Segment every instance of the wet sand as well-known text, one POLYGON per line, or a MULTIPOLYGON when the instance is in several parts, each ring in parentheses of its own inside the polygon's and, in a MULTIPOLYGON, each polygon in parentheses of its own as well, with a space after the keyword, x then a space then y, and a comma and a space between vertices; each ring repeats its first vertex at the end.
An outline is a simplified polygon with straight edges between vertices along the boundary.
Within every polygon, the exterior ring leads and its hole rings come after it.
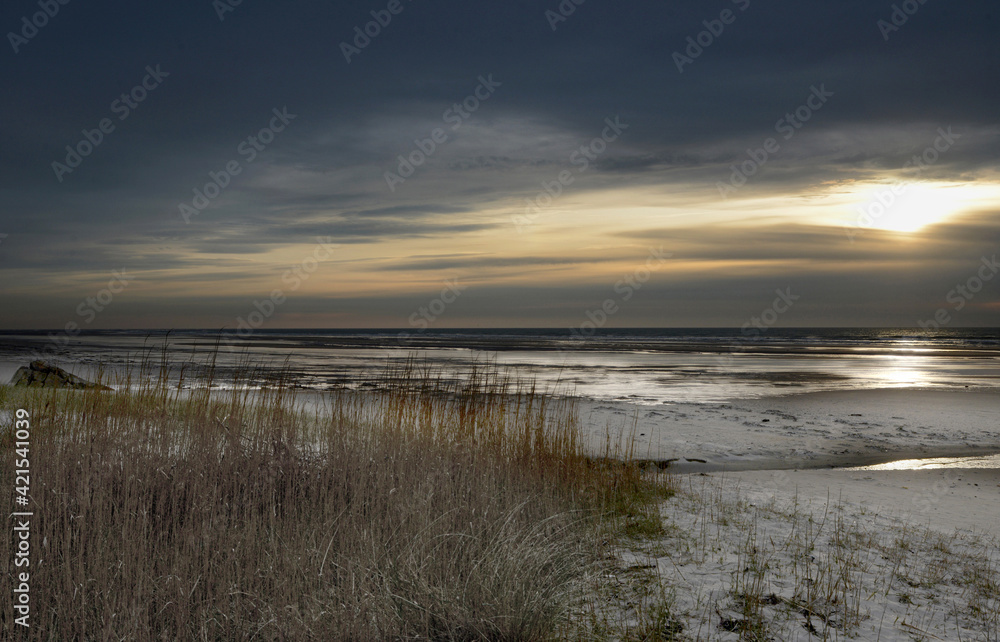
POLYGON ((596 455, 602 453, 609 431, 617 445, 632 458, 659 461, 671 460, 671 469, 681 472, 756 470, 860 466, 896 460, 945 456, 967 456, 1000 453, 1000 393, 994 389, 943 390, 904 388, 896 389, 823 392, 730 401, 725 403, 684 403, 656 406, 643 406, 620 402, 604 403, 584 400, 580 402, 580 417, 586 439, 596 455))

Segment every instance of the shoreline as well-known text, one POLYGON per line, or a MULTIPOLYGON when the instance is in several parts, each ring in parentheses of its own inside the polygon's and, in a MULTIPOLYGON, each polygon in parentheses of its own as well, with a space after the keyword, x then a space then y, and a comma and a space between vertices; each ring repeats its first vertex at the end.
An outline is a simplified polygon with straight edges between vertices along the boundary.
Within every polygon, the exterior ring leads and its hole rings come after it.
POLYGON ((446 377, 460 376, 471 368, 494 367, 519 380, 558 393, 614 402, 629 402, 654 408, 680 403, 713 403, 810 392, 888 389, 898 386, 917 386, 955 391, 976 387, 1000 391, 1000 339, 986 329, 959 329, 943 333, 911 328, 809 329, 785 329, 761 341, 748 341, 738 329, 655 329, 611 330, 586 337, 555 329, 432 331, 401 343, 397 332, 381 330, 356 331, 274 330, 220 343, 218 331, 106 331, 83 334, 57 343, 40 334, 0 334, 0 380, 41 353, 55 365, 71 370, 104 367, 105 372, 116 373, 142 362, 168 360, 174 377, 184 368, 187 376, 213 368, 223 377, 253 364, 261 377, 284 376, 297 386, 317 390, 349 389, 410 363, 434 369, 446 377))
POLYGON ((840 468, 874 465, 898 460, 943 457, 975 457, 1000 453, 1000 432, 996 427, 996 417, 1000 416, 1000 393, 982 389, 942 390, 911 388, 815 392, 714 403, 680 403, 654 407, 622 402, 579 401, 581 427, 592 451, 601 449, 610 433, 619 452, 632 454, 627 458, 661 462, 673 459, 668 469, 675 472, 704 472, 840 468))
MULTIPOLYGON (((601 400, 557 390, 541 393, 555 403, 576 405, 580 422, 580 434, 588 453, 638 461, 675 473, 801 470, 861 467, 913 459, 982 457, 1000 453, 1000 432, 994 427, 1000 414, 1000 389, 987 387, 955 389, 901 387, 897 388, 787 392, 783 394, 709 402, 679 401, 654 405, 627 400, 601 400)), ((314 390, 293 385, 287 389, 304 409, 322 408, 335 390, 314 390)), ((232 390, 223 377, 211 388, 220 394, 232 390)), ((13 371, 12 363, 0 362, 0 383, 8 386, 4 367, 13 371)), ((95 374, 88 366, 67 369, 86 378, 95 374)), ((260 390, 244 381, 235 389, 253 395, 260 390)), ((376 390, 344 389, 349 394, 367 395, 376 390)), ((197 389, 185 386, 184 393, 197 389)))

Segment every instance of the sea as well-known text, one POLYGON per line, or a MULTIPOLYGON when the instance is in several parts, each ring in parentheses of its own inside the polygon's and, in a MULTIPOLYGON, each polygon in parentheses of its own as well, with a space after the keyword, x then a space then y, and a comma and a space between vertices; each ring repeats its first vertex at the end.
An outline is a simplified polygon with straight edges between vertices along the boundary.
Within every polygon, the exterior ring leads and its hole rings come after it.
POLYGON ((58 332, 0 332, 0 380, 8 381, 18 367, 38 358, 81 375, 122 372, 142 364, 166 364, 171 378, 185 387, 204 385, 201 375, 211 363, 215 372, 213 386, 263 386, 280 375, 293 387, 318 391, 370 387, 383 374, 409 364, 450 377, 462 378, 473 368, 492 367, 554 394, 655 405, 686 402, 707 403, 820 391, 891 388, 986 389, 1000 393, 1000 330, 989 328, 817 328, 769 329, 752 336, 739 329, 701 328, 599 328, 587 334, 565 329, 449 329, 406 332, 391 330, 260 329, 243 335, 215 330, 105 330, 72 336, 58 332), (254 378, 234 383, 233 372, 253 366, 254 378))

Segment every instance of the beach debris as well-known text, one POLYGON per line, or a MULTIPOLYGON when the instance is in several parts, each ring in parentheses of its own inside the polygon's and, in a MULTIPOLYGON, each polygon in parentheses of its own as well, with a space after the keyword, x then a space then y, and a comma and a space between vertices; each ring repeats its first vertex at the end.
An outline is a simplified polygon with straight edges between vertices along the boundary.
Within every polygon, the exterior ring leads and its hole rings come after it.
POLYGON ((633 460, 633 464, 644 470, 654 467, 660 470, 665 470, 670 466, 672 462, 678 461, 678 458, 672 458, 668 459, 662 459, 658 460, 654 459, 639 459, 633 460))
POLYGON ((684 627, 683 623, 673 618, 668 618, 663 625, 659 632, 662 639, 669 641, 682 639, 679 637, 683 633, 684 627))
POLYGON ((101 390, 113 390, 106 386, 85 380, 62 369, 48 364, 40 360, 36 360, 26 367, 20 367, 15 373, 10 383, 11 386, 32 387, 59 388, 101 390))
POLYGON ((754 623, 748 619, 724 617, 716 606, 715 612, 720 619, 718 627, 721 630, 743 634, 753 633, 754 623))

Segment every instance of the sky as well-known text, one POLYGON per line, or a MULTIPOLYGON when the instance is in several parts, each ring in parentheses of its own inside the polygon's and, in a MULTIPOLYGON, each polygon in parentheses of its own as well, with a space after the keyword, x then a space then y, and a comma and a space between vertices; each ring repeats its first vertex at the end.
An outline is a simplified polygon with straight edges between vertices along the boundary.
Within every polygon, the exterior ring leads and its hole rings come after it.
POLYGON ((588 320, 605 327, 740 327, 755 317, 775 326, 1000 326, 1000 45, 1000 14, 994 2, 741 0, 628 2, 529 0, 488 3, 412 0, 138 3, 9 0, 1 8, 3 97, 0 113, 0 329, 233 328, 246 319, 263 328, 575 327, 588 320))

